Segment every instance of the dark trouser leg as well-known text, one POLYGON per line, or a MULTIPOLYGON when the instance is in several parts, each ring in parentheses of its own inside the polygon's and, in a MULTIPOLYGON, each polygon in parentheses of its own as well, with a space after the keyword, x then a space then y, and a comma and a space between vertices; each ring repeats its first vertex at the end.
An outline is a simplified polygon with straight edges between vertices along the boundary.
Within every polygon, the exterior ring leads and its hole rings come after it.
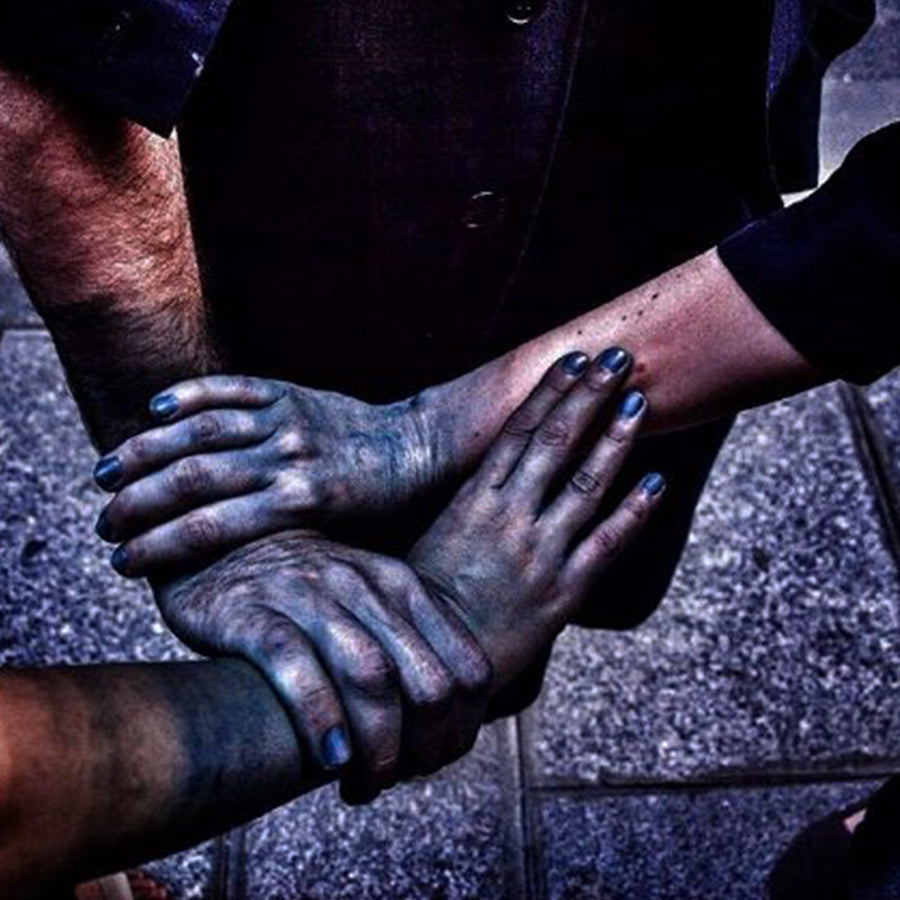
MULTIPOLYGON (((617 502, 647 471, 656 470, 664 474, 668 483, 666 499, 636 543, 626 550, 599 582, 574 623, 583 627, 622 630, 637 627, 654 612, 665 596, 686 542, 697 503, 717 454, 731 426, 729 419, 685 431, 641 441, 632 454, 620 479, 620 495, 610 500, 617 502)), ((523 676, 492 704, 491 718, 515 714, 530 705, 539 695, 552 647, 546 652, 523 676)))

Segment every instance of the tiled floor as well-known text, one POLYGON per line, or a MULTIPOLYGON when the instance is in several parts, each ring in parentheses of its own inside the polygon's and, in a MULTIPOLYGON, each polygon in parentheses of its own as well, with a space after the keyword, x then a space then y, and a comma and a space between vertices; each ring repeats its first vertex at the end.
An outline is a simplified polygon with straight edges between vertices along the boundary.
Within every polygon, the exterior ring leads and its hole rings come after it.
MULTIPOLYGON (((636 900, 739 900, 760 897, 762 880, 777 851, 804 822, 865 795, 879 776, 900 768, 900 628, 900 385, 896 373, 864 391, 836 385, 741 416, 718 463, 697 517, 690 544, 664 608, 643 627, 628 634, 567 633, 559 643, 542 699, 526 716, 488 728, 471 755, 432 781, 402 787, 363 811, 343 808, 329 789, 299 800, 239 833, 151 867, 179 897, 224 900, 425 900, 636 900)), ((11 663, 169 658, 185 652, 167 635, 145 591, 116 579, 90 529, 101 498, 89 480, 92 457, 53 350, 0 255, 0 661, 11 663)), ((867 44, 839 62, 826 90, 823 166, 830 171, 857 137, 900 112, 899 0, 889 0, 867 44)))

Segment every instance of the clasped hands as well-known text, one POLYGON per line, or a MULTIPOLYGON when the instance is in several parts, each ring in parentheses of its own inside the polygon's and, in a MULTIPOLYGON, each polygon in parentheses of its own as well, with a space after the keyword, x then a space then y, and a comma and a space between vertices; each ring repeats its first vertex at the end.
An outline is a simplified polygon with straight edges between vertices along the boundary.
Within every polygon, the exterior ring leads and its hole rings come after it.
POLYGON ((628 366, 621 366, 621 349, 591 359, 574 352, 556 362, 498 435, 479 467, 403 561, 332 542, 316 529, 361 512, 387 517, 441 481, 434 449, 442 436, 428 433, 412 402, 381 407, 280 382, 232 376, 214 376, 180 383, 150 402, 156 424, 101 459, 94 474, 103 488, 117 492, 97 521, 100 537, 117 544, 112 563, 122 574, 150 576, 162 614, 177 636, 202 654, 243 656, 261 669, 282 701, 303 749, 325 770, 340 770, 342 795, 347 802, 366 803, 400 779, 430 773, 467 752, 477 736, 488 702, 545 650, 577 610, 591 585, 641 527, 661 497, 663 478, 649 473, 614 510, 602 503, 640 428, 648 404, 636 390, 621 394, 628 366))

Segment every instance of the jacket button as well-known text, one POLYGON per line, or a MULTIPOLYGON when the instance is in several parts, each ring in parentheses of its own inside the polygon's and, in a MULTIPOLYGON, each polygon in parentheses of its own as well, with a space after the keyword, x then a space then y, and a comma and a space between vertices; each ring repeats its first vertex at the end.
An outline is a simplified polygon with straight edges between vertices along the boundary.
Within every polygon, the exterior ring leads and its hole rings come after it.
POLYGON ((497 227, 503 219, 505 211, 505 199, 495 191, 481 191, 471 196, 466 203, 462 216, 462 226, 468 230, 489 230, 497 227))
POLYGON ((543 7, 541 0, 507 0, 505 8, 505 16, 508 22, 514 25, 521 26, 530 23, 541 11, 543 7))

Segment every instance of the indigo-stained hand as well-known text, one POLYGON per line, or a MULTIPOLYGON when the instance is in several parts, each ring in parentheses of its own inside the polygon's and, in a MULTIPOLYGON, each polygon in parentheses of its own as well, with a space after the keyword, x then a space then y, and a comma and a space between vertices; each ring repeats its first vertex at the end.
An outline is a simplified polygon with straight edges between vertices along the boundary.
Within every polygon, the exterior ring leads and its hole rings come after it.
POLYGON ((615 510, 598 516, 603 498, 634 441, 648 406, 637 391, 615 398, 625 376, 572 353, 554 365, 530 397, 510 419, 478 470, 412 551, 406 563, 334 543, 311 531, 290 531, 256 540, 197 572, 157 584, 157 598, 167 622, 180 637, 201 653, 243 655, 263 671, 285 705, 303 747, 326 768, 341 769, 342 793, 349 802, 366 802, 399 779, 431 772, 464 754, 473 744, 490 696, 511 682, 551 642, 575 611, 591 584, 639 530, 663 494, 662 476, 649 473, 615 510))
POLYGON ((343 798, 349 802, 368 802, 399 779, 428 774, 467 752, 477 736, 488 697, 492 666, 479 644, 450 605, 426 591, 415 574, 404 562, 335 544, 311 532, 290 531, 267 536, 228 554, 203 570, 155 585, 157 600, 166 622, 191 648, 209 655, 239 655, 256 665, 268 679, 286 709, 303 750, 326 769, 340 770, 343 798))
POLYGON ((555 637, 571 618, 597 578, 637 534, 661 498, 665 485, 660 473, 648 473, 614 510, 604 509, 603 500, 635 439, 648 406, 641 393, 631 390, 614 402, 626 370, 611 371, 604 353, 591 364, 583 354, 569 354, 550 369, 538 387, 509 420, 479 469, 408 555, 409 562, 433 592, 445 598, 477 637, 494 666, 493 690, 499 690, 516 678, 555 637))
POLYGON ((223 374, 182 382, 150 400, 150 412, 159 425, 130 439, 100 460, 94 474, 101 487, 118 493, 102 513, 96 529, 103 539, 120 544, 112 560, 122 574, 137 576, 213 555, 283 529, 317 526, 327 521, 399 510, 428 488, 433 454, 427 430, 414 400, 376 407, 340 394, 303 388, 283 382, 223 374))

